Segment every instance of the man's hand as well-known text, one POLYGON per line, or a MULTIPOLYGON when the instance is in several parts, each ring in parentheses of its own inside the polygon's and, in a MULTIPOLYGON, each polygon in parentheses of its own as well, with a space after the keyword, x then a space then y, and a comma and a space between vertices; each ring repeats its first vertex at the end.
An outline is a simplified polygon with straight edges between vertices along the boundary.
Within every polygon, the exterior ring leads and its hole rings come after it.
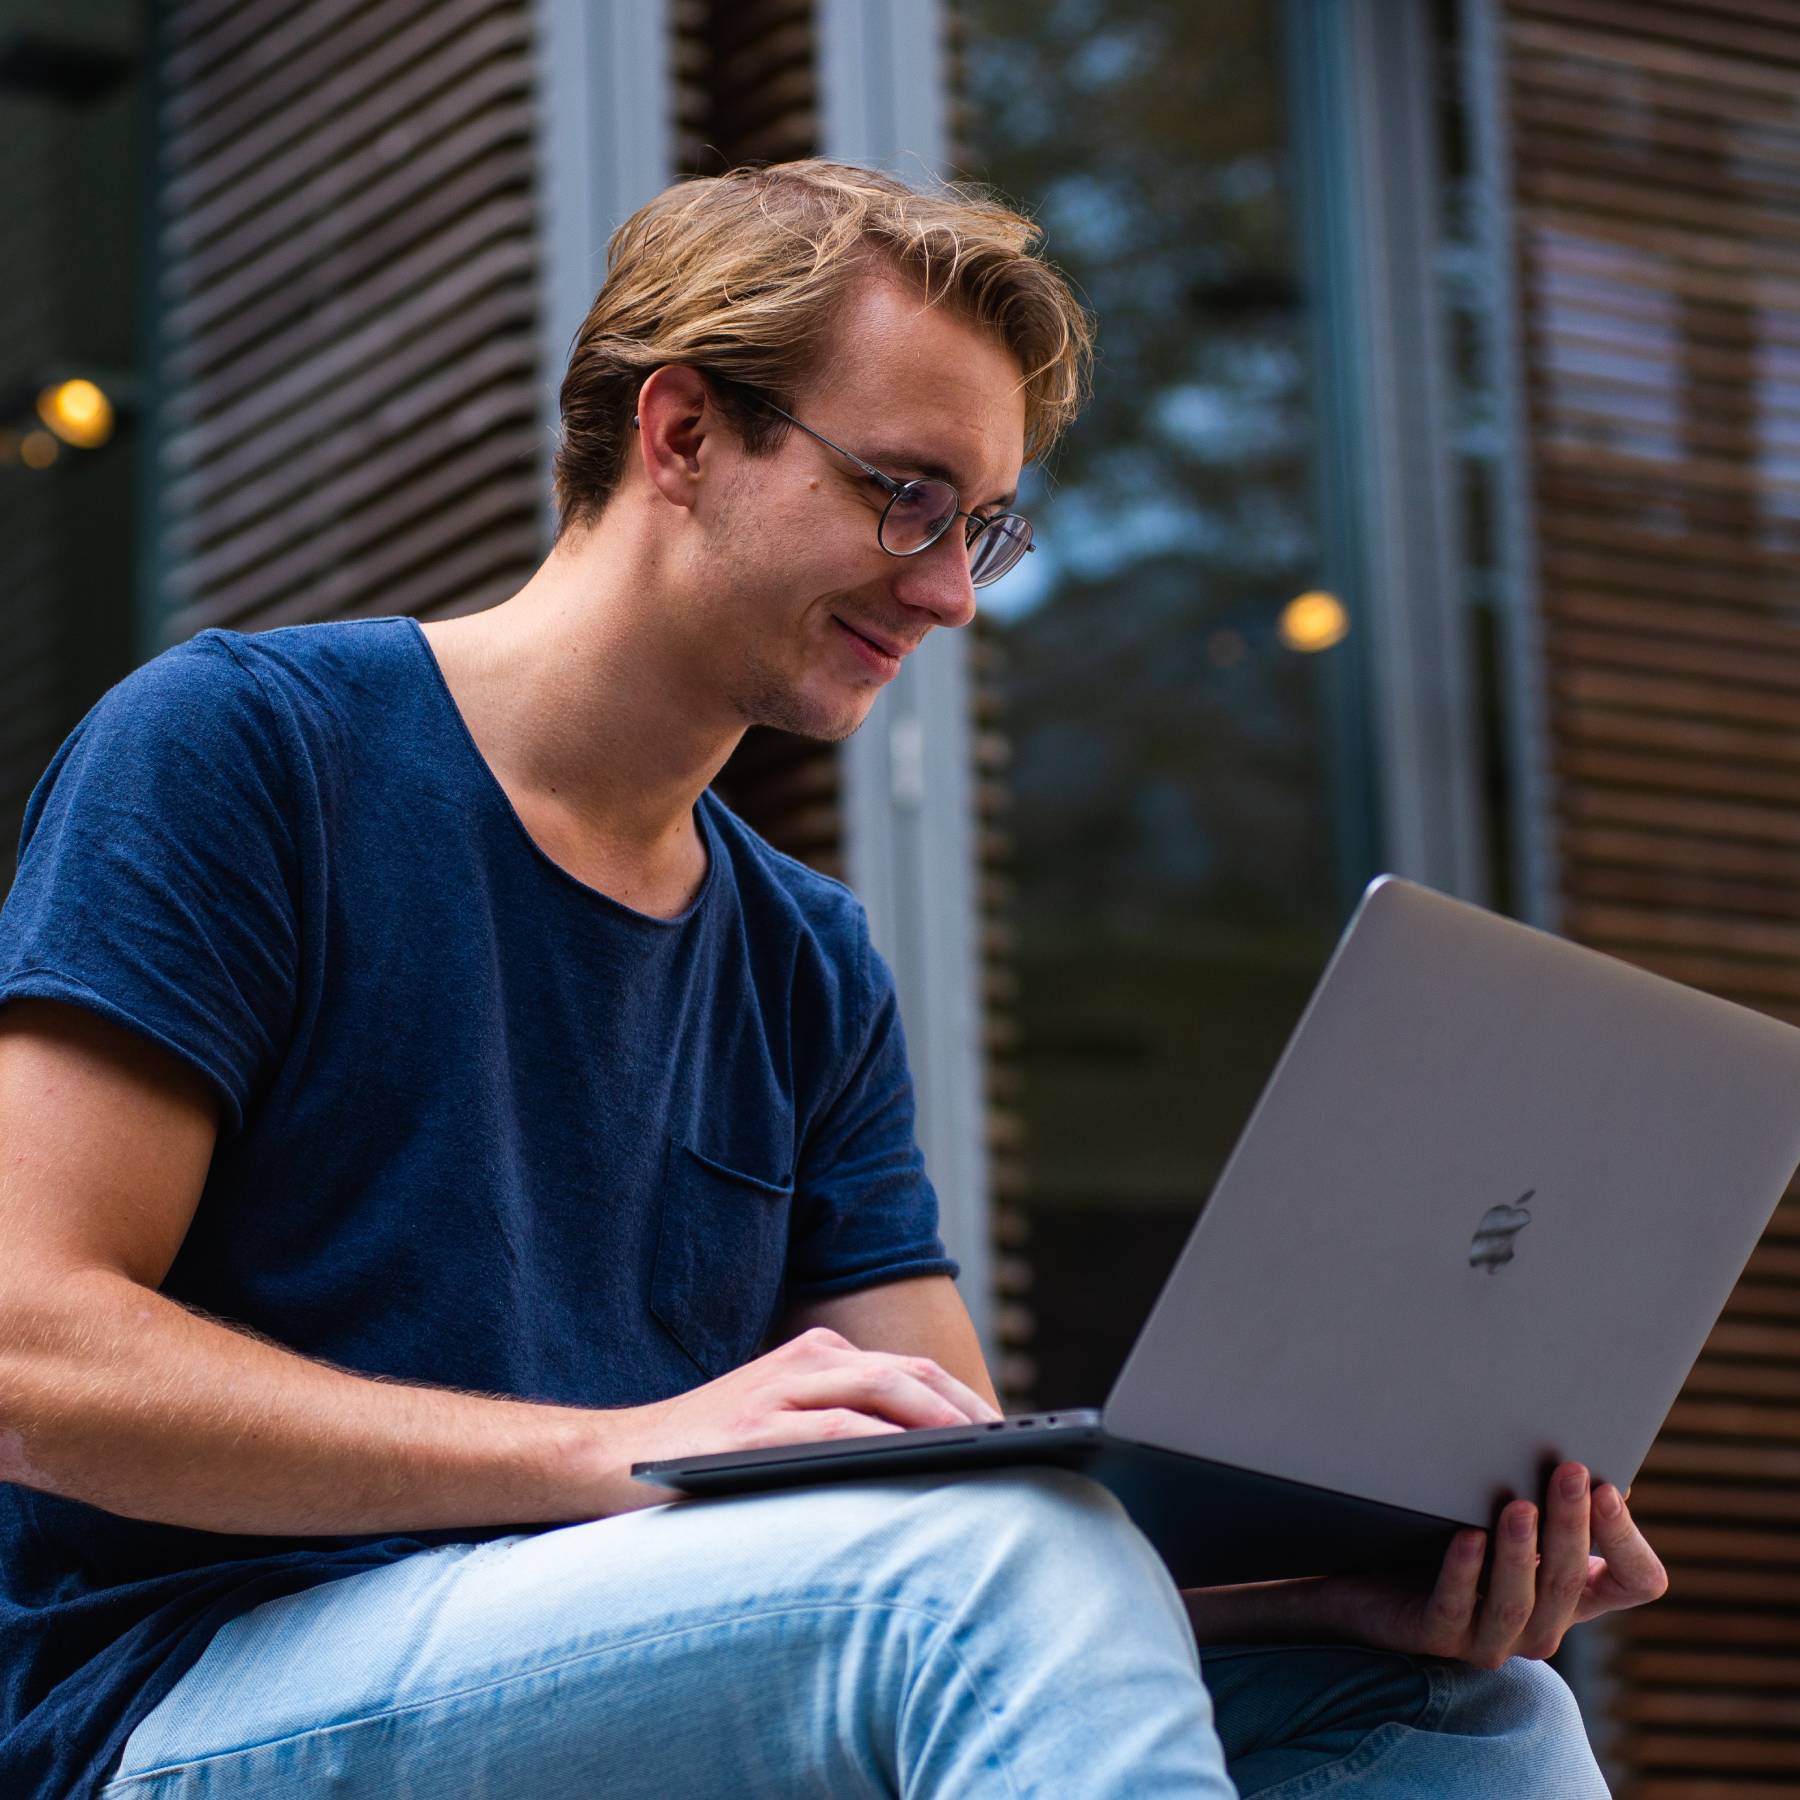
MULTIPOLYGON (((928 1357, 861 1350, 833 1329, 815 1326, 774 1350, 706 1384, 665 1401, 627 1410, 617 1439, 630 1463, 996 1420, 1002 1415, 976 1392, 928 1357)), ((609 1499, 608 1511, 655 1504, 674 1498, 672 1490, 631 1482, 624 1467, 609 1499)))
POLYGON ((1391 1577, 1341 1576, 1318 1581, 1312 1598, 1345 1637, 1376 1647, 1461 1660, 1494 1670, 1513 1655, 1542 1660, 1555 1653, 1570 1625, 1660 1598, 1669 1586, 1664 1567, 1636 1526, 1616 1486, 1603 1485, 1591 1494, 1588 1470, 1570 1462, 1555 1469, 1549 1484, 1541 1535, 1538 1509, 1526 1500, 1508 1504, 1498 1522, 1492 1567, 1485 1593, 1478 1591, 1488 1534, 1474 1530, 1458 1534, 1432 1587, 1391 1577))

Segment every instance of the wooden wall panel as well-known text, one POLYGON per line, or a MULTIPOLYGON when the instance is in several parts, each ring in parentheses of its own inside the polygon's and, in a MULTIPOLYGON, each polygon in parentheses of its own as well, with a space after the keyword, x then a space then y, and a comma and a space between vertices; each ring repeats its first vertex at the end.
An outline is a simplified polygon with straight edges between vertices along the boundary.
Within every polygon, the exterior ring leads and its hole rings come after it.
MULTIPOLYGON (((1784 0, 1624 3, 1619 0, 1507 0, 1505 42, 1528 396, 1564 929, 1630 961, 1800 1023, 1800 103, 1800 9, 1784 0)), ((1611 1628, 1613 1742, 1623 1794, 1643 1800, 1800 1792, 1800 1205, 1789 1195, 1707 1346, 1638 1481, 1632 1505, 1671 1569, 1671 1595, 1611 1628)))
POLYGON ((517 590, 540 559, 543 519, 536 411, 538 276, 533 23, 531 0, 193 0, 170 8, 162 75, 163 307, 160 587, 168 642, 215 624, 250 630, 329 617, 478 610, 517 590))

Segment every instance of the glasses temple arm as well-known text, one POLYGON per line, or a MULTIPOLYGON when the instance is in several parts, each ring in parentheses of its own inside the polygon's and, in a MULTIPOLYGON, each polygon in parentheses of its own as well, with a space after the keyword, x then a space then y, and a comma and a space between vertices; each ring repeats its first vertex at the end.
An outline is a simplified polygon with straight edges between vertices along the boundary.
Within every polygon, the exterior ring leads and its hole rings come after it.
POLYGON ((759 393, 757 397, 763 404, 816 441, 852 462, 862 471, 877 482, 891 495, 898 494, 904 484, 898 482, 859 457, 796 418, 765 395, 759 393))

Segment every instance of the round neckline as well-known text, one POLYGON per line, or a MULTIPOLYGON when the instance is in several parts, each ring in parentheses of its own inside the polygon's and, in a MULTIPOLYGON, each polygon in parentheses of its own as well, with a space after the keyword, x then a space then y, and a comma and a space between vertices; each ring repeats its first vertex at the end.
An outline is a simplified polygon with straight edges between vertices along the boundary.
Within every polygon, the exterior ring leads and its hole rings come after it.
POLYGON ((579 878, 550 855, 531 833, 474 738, 419 621, 409 615, 400 615, 410 638, 430 670, 435 689, 449 715, 455 731, 479 773, 479 779, 492 798, 497 801, 533 858, 565 885, 634 924, 665 929, 680 928, 692 920, 707 902, 715 886, 722 850, 708 804, 709 792, 703 789, 692 811, 706 855, 706 870, 695 896, 678 914, 666 916, 641 912, 579 878))

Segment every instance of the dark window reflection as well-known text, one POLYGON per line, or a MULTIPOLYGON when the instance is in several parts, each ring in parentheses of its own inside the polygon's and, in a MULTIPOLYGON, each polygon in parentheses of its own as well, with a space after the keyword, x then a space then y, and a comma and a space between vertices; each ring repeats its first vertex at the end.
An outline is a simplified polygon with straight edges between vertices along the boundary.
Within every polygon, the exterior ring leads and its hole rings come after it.
POLYGON ((982 599, 1007 650, 1019 893, 1022 1051, 1041 1405, 1100 1399, 1309 993, 1343 916, 1333 796, 1332 649, 1298 650, 1282 640, 1284 608, 1316 585, 1311 391, 1275 9, 1254 3, 1196 5, 1154 0, 967 0, 964 73, 972 170, 1032 210, 1100 318, 1101 356, 1095 401, 1053 467, 1022 504, 1040 524, 1042 551, 982 599))

